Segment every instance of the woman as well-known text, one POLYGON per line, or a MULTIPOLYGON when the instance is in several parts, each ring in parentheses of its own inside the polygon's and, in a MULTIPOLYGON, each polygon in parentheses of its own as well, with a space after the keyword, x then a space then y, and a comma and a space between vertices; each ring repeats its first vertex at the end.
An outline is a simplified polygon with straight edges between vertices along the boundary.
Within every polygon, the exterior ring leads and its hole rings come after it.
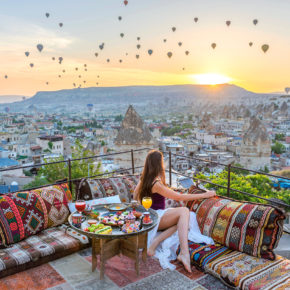
POLYGON ((172 199, 178 201, 189 201, 213 197, 216 193, 213 191, 207 191, 201 194, 181 194, 174 191, 167 187, 165 181, 165 172, 163 162, 163 156, 161 152, 156 150, 153 150, 148 153, 140 180, 134 192, 134 199, 141 202, 143 197, 148 196, 152 197, 152 204, 151 208, 157 211, 160 221, 157 230, 162 232, 155 236, 151 242, 148 249, 148 256, 155 256, 155 251, 159 244, 177 231, 180 245, 180 253, 177 258, 184 266, 187 271, 191 272, 189 251, 188 244, 188 235, 190 214, 188 208, 184 207, 165 209, 165 198, 172 199))

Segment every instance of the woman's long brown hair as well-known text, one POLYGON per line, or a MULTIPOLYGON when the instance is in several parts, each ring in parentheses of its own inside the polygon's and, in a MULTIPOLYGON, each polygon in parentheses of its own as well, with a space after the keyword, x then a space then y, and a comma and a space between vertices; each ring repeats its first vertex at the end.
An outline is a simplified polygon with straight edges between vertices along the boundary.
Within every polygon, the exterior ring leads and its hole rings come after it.
POLYGON ((162 182, 165 186, 165 173, 163 161, 163 155, 160 151, 156 150, 151 150, 148 154, 145 161, 144 167, 140 180, 141 181, 139 189, 137 193, 137 200, 141 202, 143 197, 152 195, 152 184, 156 177, 160 176, 162 182))

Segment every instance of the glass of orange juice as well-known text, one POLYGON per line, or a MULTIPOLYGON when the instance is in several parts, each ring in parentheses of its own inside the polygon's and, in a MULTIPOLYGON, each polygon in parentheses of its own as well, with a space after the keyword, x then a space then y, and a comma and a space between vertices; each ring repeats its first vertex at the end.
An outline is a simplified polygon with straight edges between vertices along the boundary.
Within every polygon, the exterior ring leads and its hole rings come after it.
POLYGON ((150 197, 143 197, 142 200, 142 204, 147 211, 151 206, 152 204, 152 198, 150 197))

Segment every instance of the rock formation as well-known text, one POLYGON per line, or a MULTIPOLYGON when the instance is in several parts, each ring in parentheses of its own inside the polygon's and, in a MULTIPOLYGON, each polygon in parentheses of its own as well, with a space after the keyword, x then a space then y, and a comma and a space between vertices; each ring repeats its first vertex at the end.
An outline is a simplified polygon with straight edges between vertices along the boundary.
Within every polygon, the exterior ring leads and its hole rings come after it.
POLYGON ((241 148, 240 159, 240 163, 246 168, 256 170, 263 169, 266 165, 269 169, 270 164, 271 148, 271 142, 265 127, 260 120, 253 116, 250 121, 250 126, 244 134, 241 148))

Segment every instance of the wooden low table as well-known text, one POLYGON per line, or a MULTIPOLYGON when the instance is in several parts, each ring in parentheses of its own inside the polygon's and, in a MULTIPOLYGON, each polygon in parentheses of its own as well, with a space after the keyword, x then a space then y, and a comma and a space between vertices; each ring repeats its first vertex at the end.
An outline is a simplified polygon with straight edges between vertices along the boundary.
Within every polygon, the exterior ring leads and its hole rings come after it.
MULTIPOLYGON (((92 239, 92 271, 95 271, 96 267, 97 267, 98 255, 100 256, 100 279, 104 279, 105 265, 106 261, 111 258, 117 255, 121 254, 130 258, 135 261, 135 267, 137 275, 139 275, 139 252, 142 251, 142 260, 146 263, 147 255, 147 240, 148 232, 157 225, 158 215, 153 209, 149 209, 150 214, 153 221, 153 223, 149 225, 143 225, 143 228, 139 232, 135 233, 128 234, 124 233, 117 227, 112 227, 112 234, 106 235, 96 234, 89 232, 87 232, 82 229, 76 228, 72 223, 72 219, 70 215, 68 220, 70 224, 74 229, 82 234, 87 236, 92 239)), ((101 214, 108 211, 104 206, 108 205, 94 206, 94 209, 97 209, 101 214)), ((141 205, 136 208, 137 211, 144 212, 145 210, 141 205)), ((133 210, 130 207, 126 210, 133 210)))

